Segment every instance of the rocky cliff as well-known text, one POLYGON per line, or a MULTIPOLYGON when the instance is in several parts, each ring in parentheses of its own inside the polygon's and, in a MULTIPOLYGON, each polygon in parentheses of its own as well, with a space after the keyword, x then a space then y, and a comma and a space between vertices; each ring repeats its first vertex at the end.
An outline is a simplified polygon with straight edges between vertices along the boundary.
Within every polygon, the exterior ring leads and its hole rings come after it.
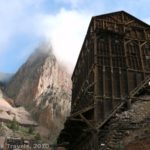
POLYGON ((10 99, 6 97, 6 94, 5 96, 3 92, 0 88, 0 122, 10 122, 14 119, 12 118, 15 118, 17 122, 21 125, 26 126, 37 126, 37 124, 32 118, 29 112, 23 107, 17 107, 17 108, 12 106, 10 102, 10 99))
POLYGON ((66 72, 64 67, 59 64, 56 59, 52 52, 52 49, 46 45, 42 45, 34 52, 22 66, 7 85, 6 91, 9 96, 15 100, 16 106, 25 106, 33 115, 36 120, 43 126, 50 129, 50 131, 53 131, 53 136, 58 133, 60 128, 61 128, 66 117, 69 114, 70 110, 71 88, 71 82, 70 75, 66 72))

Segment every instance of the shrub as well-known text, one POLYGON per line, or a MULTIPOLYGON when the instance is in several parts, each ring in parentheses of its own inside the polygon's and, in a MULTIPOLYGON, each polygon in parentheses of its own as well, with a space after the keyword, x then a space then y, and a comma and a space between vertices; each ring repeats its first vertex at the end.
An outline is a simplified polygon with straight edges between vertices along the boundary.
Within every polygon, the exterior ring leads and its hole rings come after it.
POLYGON ((33 126, 30 126, 28 132, 30 134, 31 134, 35 131, 34 130, 33 126))
POLYGON ((17 122, 15 117, 14 117, 10 125, 10 128, 13 130, 18 130, 19 129, 19 125, 18 122, 17 122))
POLYGON ((37 140, 41 140, 41 136, 38 132, 34 137, 36 141, 37 140))
POLYGON ((117 145, 116 146, 115 150, 125 150, 124 145, 120 143, 117 145))

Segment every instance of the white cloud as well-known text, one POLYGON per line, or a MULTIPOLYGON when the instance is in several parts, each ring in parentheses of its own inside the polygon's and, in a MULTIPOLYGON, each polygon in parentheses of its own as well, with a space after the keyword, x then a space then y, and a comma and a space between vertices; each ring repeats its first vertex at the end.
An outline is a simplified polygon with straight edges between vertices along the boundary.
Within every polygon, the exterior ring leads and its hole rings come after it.
MULTIPOLYGON (((31 0, 33 1, 27 0, 0 0, 0 22, 1 20, 0 29, 0 51, 1 53, 6 50, 13 39, 16 35, 21 34, 22 34, 22 31, 20 31, 24 28, 28 28, 27 27, 26 25, 29 24, 28 18, 27 20, 28 17, 30 21, 30 17, 28 12, 28 8, 34 5, 34 7, 38 4, 39 4, 41 0, 31 0), (27 21, 25 24, 24 20, 27 21)), ((29 30, 28 32, 30 32, 29 30)))
POLYGON ((148 24, 150 24, 150 17, 145 19, 143 20, 148 24))
MULTIPOLYGON (((89 13, 85 13, 74 10, 68 10, 62 9, 57 13, 55 15, 43 13, 42 11, 35 11, 31 12, 30 7, 33 7, 33 9, 40 7, 41 0, 4 0, 0 0, 0 18, 1 22, 0 27, 0 55, 2 55, 3 51, 7 51, 10 44, 11 46, 11 42, 16 40, 16 36, 21 35, 27 36, 30 38, 45 38, 51 41, 55 54, 60 62, 65 62, 69 68, 73 69, 83 42, 84 37, 89 23, 90 17, 89 13)), ((29 47, 28 45, 22 48, 22 52, 19 52, 19 56, 26 56, 26 52, 23 51, 26 50, 28 55, 29 51, 26 49, 29 47)), ((78 0, 71 0, 71 5, 76 5, 81 2, 78 0)), ((32 47, 31 43, 30 47, 32 47)), ((68 0, 62 0, 67 1, 68 0)))
MULTIPOLYGON (((66 5, 70 10, 57 8, 55 11, 55 15, 48 13, 44 13, 41 7, 44 2, 50 3, 48 0, 0 0, 0 22, 1 20, 0 29, 0 57, 3 53, 3 52, 8 50, 8 46, 11 45, 11 42, 15 41, 18 35, 25 36, 30 38, 37 39, 45 38, 51 41, 54 51, 56 55, 59 59, 59 61, 64 62, 69 65, 67 66, 72 69, 75 64, 85 36, 91 16, 96 15, 107 12, 121 9, 128 10, 135 13, 139 12, 139 8, 141 8, 141 12, 145 11, 147 15, 149 7, 149 0, 139 0, 140 3, 135 0, 133 2, 121 0, 119 2, 116 0, 112 0, 113 4, 107 1, 101 0, 103 1, 95 0, 97 1, 83 0, 52 0, 60 4, 66 5), (133 9, 133 5, 137 6, 133 9)), ((30 49, 35 46, 35 43, 26 46, 22 48, 22 52, 20 52, 21 58, 26 56, 26 52, 29 53, 30 49)), ((150 22, 148 17, 145 22, 150 22)))
POLYGON ((84 0, 54 0, 57 2, 62 3, 69 4, 73 7, 77 7, 82 4, 84 4, 82 3, 86 1, 84 0))
POLYGON ((69 68, 72 72, 73 67, 75 64, 84 39, 85 34, 87 30, 90 19, 91 16, 87 13, 83 13, 75 11, 68 11, 64 9, 62 9, 59 13, 54 16, 50 15, 44 16, 39 16, 39 30, 38 28, 39 34, 43 34, 48 39, 50 39, 56 56, 59 60, 60 62, 64 62, 69 68))

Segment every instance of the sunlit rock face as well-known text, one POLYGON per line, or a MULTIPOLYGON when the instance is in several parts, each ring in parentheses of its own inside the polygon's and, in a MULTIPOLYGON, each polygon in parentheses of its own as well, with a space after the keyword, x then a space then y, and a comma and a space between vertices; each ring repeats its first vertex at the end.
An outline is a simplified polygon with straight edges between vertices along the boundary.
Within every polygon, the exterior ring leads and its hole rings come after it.
MULTIPOLYGON (((49 128, 54 132, 58 132, 59 130, 62 126, 65 119, 69 114, 70 110, 70 106, 71 102, 70 103, 71 95, 71 78, 64 67, 59 64, 56 59, 52 52, 51 47, 45 46, 46 45, 39 47, 28 59, 25 64, 22 65, 22 66, 7 85, 6 91, 9 96, 10 97, 14 99, 15 101, 16 106, 25 106, 42 126, 49 128)), ((58 133, 53 133, 56 134, 58 133)))
POLYGON ((12 106, 9 102, 6 96, 3 96, 3 92, 0 90, 1 91, 0 104, 0 122, 10 122, 14 119, 12 118, 15 118, 17 122, 21 125, 29 125, 27 126, 33 125, 37 126, 37 124, 32 118, 30 113, 23 107, 17 107, 17 108, 12 106))

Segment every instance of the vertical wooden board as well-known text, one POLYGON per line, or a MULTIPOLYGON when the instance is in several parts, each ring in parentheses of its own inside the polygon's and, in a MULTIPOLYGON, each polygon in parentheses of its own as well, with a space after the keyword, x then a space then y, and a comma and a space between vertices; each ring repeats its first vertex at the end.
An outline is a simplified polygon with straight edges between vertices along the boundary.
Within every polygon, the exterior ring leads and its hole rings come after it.
POLYGON ((128 93, 127 87, 128 89, 127 85, 128 87, 127 79, 126 70, 122 70, 121 79, 121 91, 122 89, 121 93, 122 93, 121 97, 125 97, 129 94, 128 93))
POLYGON ((111 68, 106 68, 105 79, 105 96, 107 97, 111 97, 112 93, 111 80, 111 68))
POLYGON ((97 80, 97 83, 98 81, 100 86, 99 89, 99 96, 103 96, 103 91, 104 93, 103 88, 103 72, 102 67, 99 67, 99 76, 97 80))
POLYGON ((103 57, 102 56, 98 56, 98 64, 99 66, 103 66, 103 57))
POLYGON ((104 99, 104 116, 105 118, 108 117, 108 116, 112 111, 113 110, 112 105, 112 100, 107 98, 108 99, 104 99))
POLYGON ((143 80, 143 74, 141 72, 138 72, 136 73, 137 85, 143 80))
POLYGON ((142 51, 143 57, 144 67, 145 71, 150 71, 150 45, 148 44, 147 44, 143 46, 142 51))
POLYGON ((129 92, 135 88, 136 86, 136 72, 134 71, 129 71, 128 76, 128 81, 129 85, 128 83, 129 91, 129 92))
POLYGON ((98 52, 97 54, 103 56, 108 56, 109 52, 108 43, 108 39, 106 35, 103 35, 99 37, 97 42, 97 46, 98 52))
POLYGON ((73 148, 73 150, 93 150, 91 149, 96 150, 95 147, 99 144, 96 143, 97 141, 94 136, 95 135, 92 135, 88 136, 83 139, 82 138, 80 143, 78 143, 77 147, 73 148))
POLYGON ((114 88, 113 86, 114 90, 114 95, 112 96, 119 98, 120 96, 120 84, 119 77, 119 73, 118 69, 114 69, 113 76, 113 82, 114 88))
POLYGON ((106 56, 104 57, 103 58, 103 64, 106 66, 110 66, 110 57, 106 56))
POLYGON ((146 77, 150 75, 150 71, 149 73, 146 73, 145 75, 146 77))
POLYGON ((134 82, 133 81, 134 75, 132 71, 128 71, 128 85, 129 93, 133 88, 134 90, 134 82))
POLYGON ((113 106, 113 110, 117 109, 115 108, 120 104, 120 100, 122 99, 114 99, 112 104, 113 106))
POLYGON ((102 99, 98 101, 97 101, 96 105, 97 105, 95 109, 97 110, 95 110, 96 112, 96 119, 97 123, 99 123, 103 121, 104 119, 104 104, 102 99))
MULTIPOLYGON (((89 79, 88 80, 90 84, 93 84, 94 82, 94 74, 93 69, 89 75, 89 79)), ((91 86, 89 90, 90 92, 94 92, 94 86, 95 85, 91 86)))

